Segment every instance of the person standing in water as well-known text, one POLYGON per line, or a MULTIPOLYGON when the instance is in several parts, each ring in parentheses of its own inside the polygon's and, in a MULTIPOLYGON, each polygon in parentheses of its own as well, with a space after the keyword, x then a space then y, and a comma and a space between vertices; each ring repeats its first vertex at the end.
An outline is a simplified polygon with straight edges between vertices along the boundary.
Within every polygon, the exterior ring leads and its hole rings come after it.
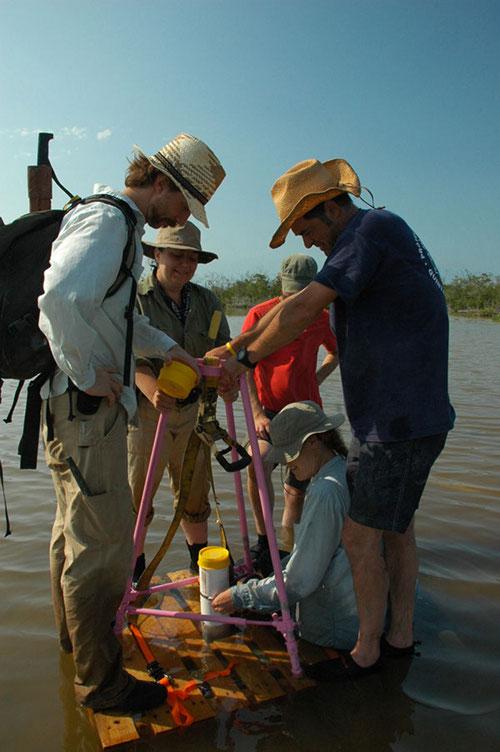
MULTIPOLYGON (((189 221, 182 227, 160 229, 155 244, 143 242, 144 254, 154 260, 156 268, 138 283, 137 310, 149 318, 150 324, 178 341, 193 358, 202 357, 209 348, 223 344, 230 339, 229 326, 220 301, 214 293, 192 281, 199 263, 207 264, 218 258, 216 254, 202 249, 200 230, 189 221), (220 325, 214 340, 209 338, 209 330, 213 315, 217 311, 221 313, 220 325)), ((174 497, 174 507, 178 503, 180 478, 185 449, 195 425, 198 411, 199 388, 195 387, 187 398, 173 400, 158 388, 157 380, 162 364, 161 359, 147 359, 139 356, 136 361, 136 384, 139 390, 137 417, 129 427, 128 446, 129 482, 132 490, 134 513, 138 513, 157 424, 159 412, 168 411, 168 420, 151 496, 152 500, 167 468, 174 497)), ((185 536, 190 555, 190 568, 198 572, 197 560, 199 551, 208 543, 209 491, 209 475, 203 449, 201 445, 195 462, 190 491, 180 524, 185 536)), ((145 567, 145 556, 142 552, 136 562, 134 580, 138 580, 145 567)), ((151 504, 146 523, 150 524, 155 510, 151 504)))

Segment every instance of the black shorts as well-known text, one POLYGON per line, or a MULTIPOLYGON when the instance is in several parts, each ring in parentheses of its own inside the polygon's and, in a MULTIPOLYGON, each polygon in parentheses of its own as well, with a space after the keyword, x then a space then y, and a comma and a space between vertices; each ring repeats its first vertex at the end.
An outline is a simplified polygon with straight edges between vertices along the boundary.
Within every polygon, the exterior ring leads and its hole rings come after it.
POLYGON ((432 466, 445 445, 447 433, 398 442, 360 442, 357 438, 352 439, 347 459, 346 472, 351 499, 350 518, 360 524, 368 527, 405 533, 416 511, 432 466))

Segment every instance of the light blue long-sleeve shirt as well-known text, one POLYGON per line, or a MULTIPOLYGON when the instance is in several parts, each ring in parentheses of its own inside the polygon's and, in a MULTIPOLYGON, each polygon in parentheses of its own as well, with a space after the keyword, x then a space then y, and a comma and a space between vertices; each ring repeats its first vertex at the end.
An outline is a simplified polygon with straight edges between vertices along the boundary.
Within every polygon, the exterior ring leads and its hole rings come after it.
MULTIPOLYGON (((338 456, 324 464, 312 479, 307 491, 301 521, 296 527, 294 548, 289 556, 282 561, 285 586, 290 606, 295 605, 295 617, 299 622, 299 635, 305 639, 316 644, 341 648, 352 648, 356 640, 358 621, 350 567, 347 555, 341 541, 341 533, 345 517, 349 511, 350 501, 345 475, 345 461, 338 456)), ((279 610, 280 604, 274 575, 261 580, 254 580, 232 587, 231 593, 236 609, 250 608, 257 611, 268 612, 279 610)))

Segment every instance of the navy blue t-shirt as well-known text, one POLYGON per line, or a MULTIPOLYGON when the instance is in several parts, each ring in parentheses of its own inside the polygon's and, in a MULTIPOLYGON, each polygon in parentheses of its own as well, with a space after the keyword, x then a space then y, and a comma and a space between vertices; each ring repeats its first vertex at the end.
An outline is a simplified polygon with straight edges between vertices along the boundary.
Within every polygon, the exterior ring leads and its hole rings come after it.
POLYGON ((347 414, 354 434, 359 440, 388 442, 405 440, 446 432, 452 428, 455 414, 448 397, 448 316, 441 279, 432 258, 413 230, 398 215, 382 210, 358 210, 341 234, 315 281, 336 291, 338 295, 331 307, 331 323, 338 340, 340 368, 347 414))

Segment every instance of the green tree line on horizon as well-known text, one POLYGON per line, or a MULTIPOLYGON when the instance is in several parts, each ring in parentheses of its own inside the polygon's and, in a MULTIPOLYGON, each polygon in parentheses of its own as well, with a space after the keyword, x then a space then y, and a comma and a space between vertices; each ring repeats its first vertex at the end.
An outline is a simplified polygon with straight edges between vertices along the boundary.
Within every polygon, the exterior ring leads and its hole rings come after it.
MULTIPOLYGON (((500 320, 500 277, 486 272, 476 276, 467 270, 463 274, 455 276, 451 282, 444 284, 447 303, 451 313, 461 313, 493 318, 500 320)), ((222 275, 213 275, 203 280, 203 284, 213 291, 220 299, 225 309, 246 312, 250 307, 270 298, 280 295, 281 291, 281 282, 278 276, 274 278, 262 272, 245 274, 241 279, 232 279, 222 275)))

